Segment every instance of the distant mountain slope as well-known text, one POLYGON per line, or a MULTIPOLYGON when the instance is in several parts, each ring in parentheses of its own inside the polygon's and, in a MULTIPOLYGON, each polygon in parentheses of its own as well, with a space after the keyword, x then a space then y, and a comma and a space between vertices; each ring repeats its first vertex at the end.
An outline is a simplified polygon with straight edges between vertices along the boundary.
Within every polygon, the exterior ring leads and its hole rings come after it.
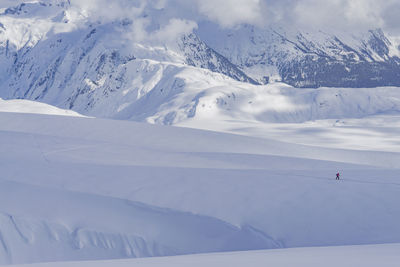
POLYGON ((69 25, 68 2, 54 1, 53 5, 40 2, 34 2, 9 8, 0 14, 0 59, 9 64, 3 64, 0 79, 3 89, 2 95, 39 100, 40 99, 59 98, 59 94, 70 87, 74 87, 74 92, 70 92, 68 101, 69 107, 73 107, 78 96, 86 93, 94 88, 101 87, 104 95, 121 88, 128 89, 127 85, 137 72, 126 72, 126 64, 135 59, 152 59, 192 65, 198 67, 209 69, 215 72, 219 72, 241 81, 255 83, 255 82, 225 58, 211 49, 193 34, 185 35, 175 41, 179 43, 179 51, 164 51, 160 49, 154 51, 153 47, 146 47, 128 44, 125 38, 131 29, 132 20, 122 18, 109 23, 92 23, 81 21, 82 25, 76 30, 75 25, 69 25), (42 26, 37 28, 32 26, 32 23, 42 26))
POLYGON ((334 34, 322 32, 303 32, 299 30, 287 29, 277 26, 272 26, 266 29, 262 29, 249 25, 245 25, 237 29, 220 29, 207 23, 199 27, 198 35, 212 47, 242 69, 251 76, 261 81, 267 76, 273 79, 277 79, 296 87, 361 87, 400 86, 400 51, 396 40, 388 38, 381 29, 372 30, 364 34, 354 33, 346 33, 334 34))
POLYGON ((247 82, 253 84, 260 84, 254 80, 250 78, 242 71, 236 66, 230 62, 224 57, 207 46, 207 44, 201 41, 194 33, 187 35, 182 37, 182 40, 180 44, 182 50, 186 58, 186 63, 191 66, 203 68, 208 69, 212 71, 224 74, 238 81, 247 82))
MULTIPOLYGON (((295 87, 319 87, 323 86, 352 87, 371 87, 381 85, 399 85, 399 51, 394 39, 390 39, 380 29, 363 34, 332 34, 321 32, 305 33, 276 26, 263 29, 254 26, 244 25, 231 29, 222 29, 213 23, 201 21, 197 26, 182 19, 169 20, 169 10, 156 10, 149 7, 132 19, 128 15, 110 19, 91 17, 72 5, 70 1, 53 0, 48 2, 31 1, 0 10, 0 97, 7 99, 19 98, 39 101, 92 116, 134 120, 165 124, 175 124, 203 113, 221 112, 229 118, 242 118, 278 122, 292 122, 337 117, 360 117, 381 112, 398 112, 398 97, 394 88, 365 90, 353 91, 347 96, 341 93, 343 89, 308 91, 295 91, 275 81, 283 81, 295 87), (142 21, 147 26, 141 30, 153 29, 142 36, 134 30, 142 21), (380 100, 370 107, 371 99, 380 100), (186 28, 177 33, 173 32, 179 27, 186 28), (271 83, 268 88, 258 84, 271 83), (274 87, 279 94, 272 93, 274 87), (279 110, 281 114, 270 113, 279 110)), ((179 10, 174 10, 176 16, 190 18, 190 14, 179 14, 179 10)))

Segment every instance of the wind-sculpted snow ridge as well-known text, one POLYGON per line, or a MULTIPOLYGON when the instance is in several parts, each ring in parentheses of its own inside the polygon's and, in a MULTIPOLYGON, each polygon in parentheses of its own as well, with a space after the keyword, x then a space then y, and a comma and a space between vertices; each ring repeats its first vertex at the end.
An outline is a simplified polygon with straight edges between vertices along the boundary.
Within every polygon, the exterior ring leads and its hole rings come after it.
POLYGON ((19 1, 10 7, 0 7, 0 97, 8 100, 0 102, 4 112, 0 112, 0 263, 25 263, 64 260, 89 260, 149 256, 158 256, 254 249, 369 244, 400 242, 399 127, 395 122, 400 110, 400 90, 395 87, 361 88, 341 88, 348 86, 397 85, 398 51, 396 42, 379 31, 371 31, 365 36, 353 37, 319 33, 304 34, 279 28, 270 30, 241 25, 230 30, 192 21, 191 13, 179 14, 179 10, 135 6, 126 5, 119 16, 98 16, 94 13, 67 0, 19 1), (34 100, 99 118, 14 113, 16 112, 61 113, 65 111, 26 100, 34 100), (187 126, 238 133, 242 135, 165 126, 187 126), (279 80, 301 87, 339 86, 335 88, 298 89, 279 80), (367 123, 382 119, 383 127, 367 123), (336 171, 342 173, 342 180, 334 181, 336 171), (299 135, 307 139, 297 143, 299 135), (110 120, 100 118, 122 119, 133 121, 110 120), (295 122, 296 126, 282 124, 295 122), (316 127, 301 127, 312 124, 316 127))
POLYGON ((71 260, 104 259, 158 256, 251 249, 274 248, 278 246, 274 241, 249 227, 239 228, 214 218, 169 210, 150 206, 125 200, 64 191, 11 182, 1 180, 0 245, 0 264, 71 260))
POLYGON ((3 167, 0 184, 0 252, 2 263, 23 263, 62 260, 79 260, 171 255, 251 249, 370 244, 400 242, 399 220, 400 208, 397 204, 400 196, 399 165, 400 155, 396 149, 391 152, 374 151, 373 143, 367 151, 308 146, 283 142, 284 130, 278 140, 272 140, 190 129, 115 120, 14 113, 0 113, 0 161, 3 167), (335 182, 334 175, 339 169, 343 180, 335 182))
POLYGON ((97 261, 47 263, 27 265, 18 265, 14 267, 121 267, 185 267, 189 266, 196 267, 218 267, 222 266, 239 267, 247 266, 258 267, 270 266, 279 267, 295 266, 298 267, 335 267, 339 266, 344 267, 353 267, 357 266, 370 267, 397 267, 400 257, 398 252, 400 248, 400 244, 386 244, 384 245, 352 246, 332 247, 297 248, 289 249, 280 249, 261 251, 252 251, 228 253, 219 253, 173 257, 153 258, 126 260, 119 260, 97 261))

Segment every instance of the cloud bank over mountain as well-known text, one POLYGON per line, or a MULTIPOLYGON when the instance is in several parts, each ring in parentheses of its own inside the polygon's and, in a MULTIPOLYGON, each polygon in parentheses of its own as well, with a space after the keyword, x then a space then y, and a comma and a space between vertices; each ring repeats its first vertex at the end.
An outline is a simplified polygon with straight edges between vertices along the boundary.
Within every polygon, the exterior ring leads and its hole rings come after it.
POLYGON ((172 19, 177 18, 182 20, 182 24, 174 24, 178 30, 184 25, 192 25, 194 28, 196 23, 209 20, 216 23, 223 28, 234 28, 241 24, 249 24, 263 27, 273 24, 278 24, 303 28, 308 27, 315 29, 344 31, 365 31, 370 29, 381 28, 392 34, 400 33, 398 27, 400 18, 396 15, 400 12, 400 0, 391 0, 380 2, 369 0, 329 0, 325 1, 313 0, 213 0, 152 0, 148 1, 142 0, 118 0, 114 1, 96 0, 87 0, 81 1, 71 0, 71 5, 76 7, 81 12, 92 19, 113 20, 118 18, 127 17, 138 20, 137 24, 142 24, 143 28, 152 28, 146 16, 146 9, 160 10, 159 22, 165 23, 172 19))
MULTIPOLYGON (((346 28, 374 28, 381 27, 398 33, 398 26, 400 19, 397 15, 400 10, 400 0, 379 1, 369 0, 328 0, 324 1, 314 0, 117 0, 113 1, 99 0, 67 0, 70 4, 78 9, 85 15, 89 15, 93 19, 101 17, 103 21, 107 18, 111 20, 122 17, 129 17, 134 18, 143 14, 146 8, 152 8, 161 10, 171 16, 178 16, 197 21, 204 20, 211 20, 217 23, 222 27, 233 27, 243 23, 259 25, 266 25, 272 23, 285 23, 299 25, 313 25, 317 27, 328 27, 341 29, 346 28), (187 11, 182 14, 182 10, 187 11)), ((1 0, 0 8, 4 8, 24 2, 35 2, 19 0, 1 0)))

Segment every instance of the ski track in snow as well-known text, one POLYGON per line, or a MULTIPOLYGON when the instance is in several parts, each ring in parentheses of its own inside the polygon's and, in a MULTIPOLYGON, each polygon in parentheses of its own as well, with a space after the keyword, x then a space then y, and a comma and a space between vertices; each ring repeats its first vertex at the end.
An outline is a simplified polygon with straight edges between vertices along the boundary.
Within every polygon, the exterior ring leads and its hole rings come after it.
POLYGON ((14 223, 8 219, 2 222, 3 263, 26 263, 47 261, 105 259, 145 256, 161 256, 207 252, 307 246, 330 246, 400 242, 398 198, 399 194, 399 153, 394 152, 336 149, 277 141, 268 137, 255 137, 183 128, 152 125, 132 122, 32 114, 0 113, 0 164, 2 168, 0 212, 12 216, 14 223), (339 169, 343 180, 335 181, 333 177, 339 169))
MULTIPOLYGON (((359 35, 312 33, 304 35, 299 32, 246 26, 223 30, 208 22, 199 23, 194 35, 186 33, 173 41, 144 40, 140 42, 130 39, 133 21, 122 19, 95 23, 67 0, 55 0, 48 3, 35 1, 9 9, 2 8, 0 21, 0 96, 4 98, 23 98, 42 101, 48 104, 18 99, 0 101, 0 264, 144 257, 259 249, 288 248, 292 249, 149 259, 133 261, 117 261, 86 263, 60 263, 60 266, 80 265, 134 265, 210 266, 217 264, 236 266, 264 264, 291 266, 383 266, 398 262, 398 245, 293 249, 298 247, 373 244, 400 242, 400 164, 400 91, 398 87, 298 89, 276 81, 283 79, 285 64, 288 82, 302 86, 319 84, 305 65, 291 63, 307 63, 304 57, 317 56, 320 51, 337 61, 346 69, 341 80, 331 81, 338 86, 346 86, 353 75, 360 76, 355 85, 374 85, 397 84, 398 76, 384 78, 379 66, 391 69, 383 63, 396 59, 398 40, 386 38, 384 33, 378 30, 359 35), (181 126, 181 128, 122 121, 87 118, 75 112, 100 117, 181 126), (363 55, 372 58, 376 68, 362 69, 363 55), (294 76, 309 76, 307 81, 289 80, 294 76), (336 171, 341 173, 342 180, 334 181, 336 171), (272 84, 256 85, 271 78, 272 84), (370 71, 365 81, 361 76, 370 71)), ((156 29, 177 12, 166 7, 163 11, 145 8, 149 28, 156 29)))

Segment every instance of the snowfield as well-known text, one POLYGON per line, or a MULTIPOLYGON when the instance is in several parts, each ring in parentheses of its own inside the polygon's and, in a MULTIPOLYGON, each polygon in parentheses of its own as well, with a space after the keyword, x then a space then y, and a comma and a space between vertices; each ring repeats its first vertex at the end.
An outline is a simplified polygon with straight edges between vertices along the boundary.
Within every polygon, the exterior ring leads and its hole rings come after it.
POLYGON ((400 164, 400 118, 400 95, 397 87, 358 89, 335 88, 297 89, 281 83, 259 86, 238 82, 220 74, 181 65, 144 60, 147 78, 138 77, 138 87, 143 95, 137 99, 137 91, 114 94, 88 113, 122 120, 86 118, 74 112, 27 100, 0 100, 0 160, 2 168, 0 183, 0 264, 35 263, 61 261, 101 260, 249 250, 392 243, 400 242, 400 164), (333 180, 337 170, 342 174, 342 181, 333 180), (177 125, 181 128, 162 125, 177 125), (150 122, 144 123, 123 120, 150 122))
POLYGON ((20 99, 10 100, 4 100, 0 98, 0 112, 26 113, 37 114, 59 115, 68 116, 72 116, 83 117, 79 114, 71 110, 66 110, 55 107, 47 104, 34 101, 20 99))
POLYGON ((0 264, 33 264, 37 266, 244 266, 398 266, 400 251, 400 87, 400 75, 399 40, 378 29, 365 32, 335 34, 316 30, 309 33, 274 25, 264 27, 244 24, 225 28, 186 1, 133 1, 113 2, 56 0, 0 1, 0 264), (334 180, 337 172, 341 172, 341 181, 334 180))
POLYGON ((393 243, 400 242, 400 208, 399 204, 400 188, 400 153, 393 151, 380 151, 371 144, 369 150, 334 148, 285 142, 285 133, 291 133, 282 129, 279 140, 265 137, 253 137, 251 130, 247 136, 226 133, 122 121, 37 114, 8 113, 0 113, 0 161, 2 166, 0 203, 1 225, 0 259, 2 264, 13 264, 38 262, 111 259, 260 249, 393 243), (335 171, 341 171, 343 180, 334 181, 335 171))
POLYGON ((138 267, 158 266, 169 267, 193 266, 196 267, 216 267, 225 266, 238 267, 247 266, 262 267, 268 265, 276 267, 290 267, 294 266, 305 267, 337 267, 335 266, 348 267, 360 266, 367 267, 397 267, 400 260, 399 252, 400 248, 400 244, 388 244, 386 245, 352 246, 338 247, 303 248, 287 249, 281 249, 262 251, 227 253, 204 254, 184 256, 172 257, 106 261, 55 263, 47 263, 24 265, 12 265, 16 267, 72 267, 125 267, 129 266, 138 267))

